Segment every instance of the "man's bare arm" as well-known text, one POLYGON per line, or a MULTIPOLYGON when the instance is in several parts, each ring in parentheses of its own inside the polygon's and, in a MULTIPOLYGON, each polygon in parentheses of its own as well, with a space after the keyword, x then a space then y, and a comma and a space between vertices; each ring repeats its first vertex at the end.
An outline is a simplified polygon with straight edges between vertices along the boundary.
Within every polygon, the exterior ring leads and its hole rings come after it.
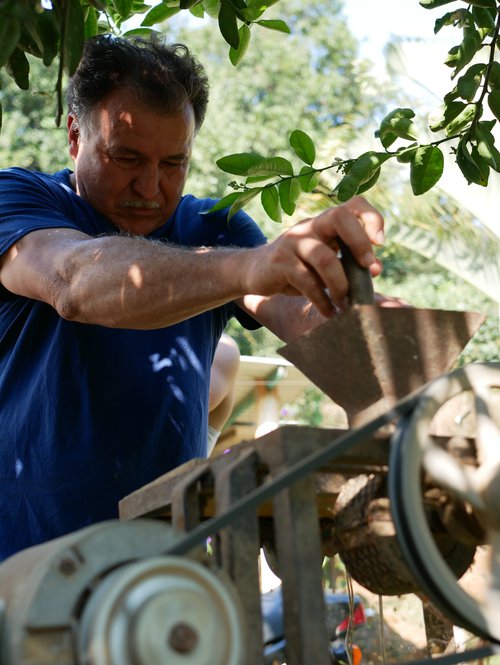
MULTIPOLYGON (((263 297, 262 304, 275 295, 304 296, 324 318, 332 316, 345 299, 348 283, 337 254, 336 239, 340 237, 349 245, 356 260, 375 274, 380 270, 372 252, 372 243, 379 243, 384 221, 379 213, 358 196, 350 202, 295 225, 270 244, 250 249, 201 248, 189 249, 137 237, 115 236, 92 238, 78 231, 63 229, 33 231, 16 243, 5 255, 0 265, 0 280, 5 287, 14 293, 48 302, 63 317, 71 320, 108 326, 146 329, 167 326, 230 301, 251 295, 263 297)), ((265 324, 283 337, 282 310, 278 307, 275 314, 266 306, 265 324)), ((303 312, 297 320, 300 326, 308 313, 298 301, 294 306, 303 312)), ((247 302, 244 307, 253 312, 253 306, 247 302)))
POLYGON ((116 236, 93 238, 74 230, 60 228, 35 231, 23 237, 7 253, 0 264, 0 280, 7 289, 19 295, 48 302, 64 319, 113 327, 151 329, 169 325, 225 303, 241 295, 242 291, 235 277, 238 273, 240 250, 189 249, 152 241, 140 237, 116 236))

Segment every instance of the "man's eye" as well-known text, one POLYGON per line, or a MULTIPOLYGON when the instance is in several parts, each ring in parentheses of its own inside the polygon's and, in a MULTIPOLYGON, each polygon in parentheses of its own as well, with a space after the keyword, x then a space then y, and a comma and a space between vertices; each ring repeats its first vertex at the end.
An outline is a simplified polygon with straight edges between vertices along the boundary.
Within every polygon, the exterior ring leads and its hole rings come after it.
POLYGON ((134 156, 119 156, 121 157, 116 157, 115 159, 118 163, 127 164, 133 164, 137 162, 138 158, 134 156))

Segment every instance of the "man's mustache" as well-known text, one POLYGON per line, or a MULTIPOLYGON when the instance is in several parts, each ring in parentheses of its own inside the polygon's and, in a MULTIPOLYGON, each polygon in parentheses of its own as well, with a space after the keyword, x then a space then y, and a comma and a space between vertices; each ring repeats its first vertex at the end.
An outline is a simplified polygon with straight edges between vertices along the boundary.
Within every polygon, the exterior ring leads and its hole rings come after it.
POLYGON ((121 207, 128 208, 135 208, 152 209, 156 209, 154 210, 160 209, 160 205, 156 201, 136 200, 128 200, 123 203, 121 207))

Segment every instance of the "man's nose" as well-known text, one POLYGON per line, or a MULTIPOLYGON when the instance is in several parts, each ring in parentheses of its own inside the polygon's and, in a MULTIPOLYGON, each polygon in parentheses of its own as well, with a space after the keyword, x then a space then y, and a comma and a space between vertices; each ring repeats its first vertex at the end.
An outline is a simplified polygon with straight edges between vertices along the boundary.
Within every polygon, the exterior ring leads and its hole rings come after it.
POLYGON ((141 167, 137 173, 133 183, 134 191, 146 200, 151 200, 155 199, 159 191, 161 175, 161 171, 158 165, 150 164, 141 167))

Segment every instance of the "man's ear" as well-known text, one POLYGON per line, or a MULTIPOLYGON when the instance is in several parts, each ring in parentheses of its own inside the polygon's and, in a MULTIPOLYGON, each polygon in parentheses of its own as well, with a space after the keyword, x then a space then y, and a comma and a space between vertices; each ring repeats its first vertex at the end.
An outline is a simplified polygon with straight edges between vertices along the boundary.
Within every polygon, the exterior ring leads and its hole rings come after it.
POLYGON ((79 131, 79 124, 77 118, 73 114, 69 114, 67 120, 67 124, 69 147, 69 152, 71 157, 75 159, 78 153, 80 132, 79 131))

